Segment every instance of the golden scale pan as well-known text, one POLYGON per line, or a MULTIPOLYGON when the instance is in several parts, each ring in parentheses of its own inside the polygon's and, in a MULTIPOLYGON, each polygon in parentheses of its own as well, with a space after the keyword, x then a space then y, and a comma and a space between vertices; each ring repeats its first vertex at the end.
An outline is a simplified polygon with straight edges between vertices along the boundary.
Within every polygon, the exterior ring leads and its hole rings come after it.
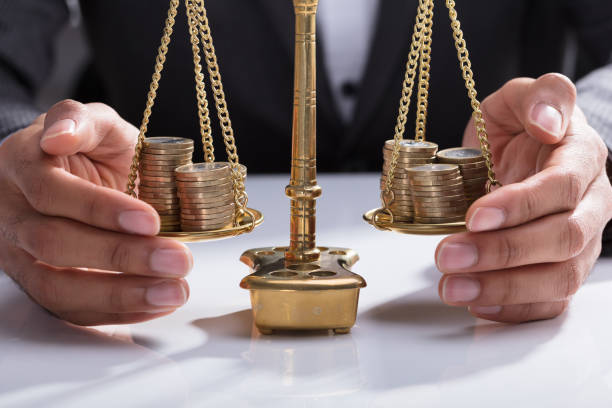
MULTIPOLYGON (((290 245, 251 249, 244 252, 240 259, 251 268, 252 273, 241 281, 240 286, 250 291, 254 323, 262 334, 285 330, 333 330, 337 333, 348 333, 355 322, 360 289, 366 286, 365 279, 349 270, 360 259, 355 251, 347 248, 316 246, 316 200, 323 193, 316 180, 316 16, 318 0, 293 0, 295 15, 295 70, 291 178, 285 191, 290 201, 290 245)), ((182 231, 162 232, 158 236, 188 242, 199 242, 227 238, 250 232, 263 221, 262 213, 247 207, 247 198, 222 85, 219 69, 203 0, 185 0, 194 61, 198 108, 205 162, 215 163, 200 53, 204 54, 230 167, 235 210, 232 222, 222 228, 200 231, 182 231)), ((404 132, 417 69, 419 68, 417 121, 415 139, 407 142, 425 143, 425 136, 434 0, 420 0, 401 98, 398 118, 390 156, 390 164, 384 172, 385 180, 382 185, 382 207, 365 213, 363 218, 378 229, 410 234, 447 234, 465 230, 465 221, 439 224, 407 222, 393 213, 394 193, 392 189, 404 132)), ((461 68, 470 99, 483 158, 486 162, 487 178, 486 191, 499 184, 495 178, 485 125, 477 98, 467 50, 453 0, 446 0, 461 68)), ((179 6, 179 0, 171 0, 143 118, 128 181, 127 194, 136 197, 136 183, 147 129, 179 6)))

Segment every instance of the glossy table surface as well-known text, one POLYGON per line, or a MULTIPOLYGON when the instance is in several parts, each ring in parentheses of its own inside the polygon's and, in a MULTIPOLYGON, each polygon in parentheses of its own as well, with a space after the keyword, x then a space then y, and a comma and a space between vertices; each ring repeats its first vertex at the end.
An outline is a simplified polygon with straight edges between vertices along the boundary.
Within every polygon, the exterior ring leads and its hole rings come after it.
POLYGON ((247 185, 252 206, 263 211, 267 220, 254 233, 230 240, 191 245, 197 263, 189 278, 191 298, 186 306, 168 317, 142 324, 84 329, 54 319, 34 304, 0 272, 0 406, 69 407, 182 407, 186 406, 243 407, 381 407, 400 406, 433 407, 612 406, 612 326, 608 314, 612 307, 612 259, 601 259, 586 284, 575 297, 570 311, 557 319, 522 325, 505 325, 474 319, 464 309, 447 307, 437 297, 438 274, 432 259, 439 237, 417 237, 377 231, 360 219, 363 212, 378 205, 376 175, 320 176, 324 196, 318 202, 318 244, 355 248, 362 257, 353 270, 366 278, 369 286, 362 290, 357 324, 348 336, 323 333, 263 336, 253 330, 248 293, 237 286, 249 269, 238 261, 243 249, 288 244, 288 202, 283 193, 288 177, 251 177, 247 185))

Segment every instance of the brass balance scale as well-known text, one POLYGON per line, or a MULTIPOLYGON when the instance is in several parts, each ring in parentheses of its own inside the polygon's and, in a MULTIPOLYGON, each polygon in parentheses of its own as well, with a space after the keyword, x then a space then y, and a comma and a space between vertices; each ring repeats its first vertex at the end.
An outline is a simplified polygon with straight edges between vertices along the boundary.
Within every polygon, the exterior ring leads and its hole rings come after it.
MULTIPOLYGON (((278 330, 333 330, 337 333, 348 333, 355 322, 360 288, 367 286, 365 280, 349 270, 359 259, 354 249, 316 246, 316 200, 323 193, 316 180, 316 16, 318 0, 293 0, 295 12, 295 71, 291 179, 285 191, 290 200, 290 245, 251 249, 242 254, 241 259, 253 272, 243 279, 239 286, 250 291, 255 326, 265 335, 278 330)), ((264 221, 261 212, 247 207, 248 199, 244 184, 246 169, 240 164, 205 7, 204 0, 185 0, 193 54, 199 118, 205 163, 191 164, 193 141, 180 138, 145 138, 179 6, 179 0, 171 0, 128 181, 127 194, 136 197, 136 180, 140 179, 138 197, 154 206, 163 221, 159 236, 186 242, 199 242, 227 238, 250 232, 264 221), (215 162, 208 106, 201 61, 203 52, 229 163, 215 162)), ((417 170, 415 178, 405 176, 403 182, 423 179, 426 192, 439 190, 436 180, 461 180, 462 165, 468 170, 481 162, 486 165, 486 191, 499 184, 495 178, 486 132, 466 48, 453 0, 446 0, 461 67, 470 99, 482 153, 450 155, 446 164, 429 164, 432 160, 421 162, 419 148, 431 158, 438 146, 425 141, 430 55, 434 0, 420 0, 407 67, 394 139, 385 144, 386 165, 381 186, 382 207, 364 214, 364 219, 378 229, 417 234, 445 234, 465 230, 465 222, 426 222, 394 213, 398 189, 395 181, 402 178, 401 171, 413 171, 404 164, 413 162, 435 167, 417 170), (415 140, 403 139, 417 68, 419 68, 417 124, 415 140)))

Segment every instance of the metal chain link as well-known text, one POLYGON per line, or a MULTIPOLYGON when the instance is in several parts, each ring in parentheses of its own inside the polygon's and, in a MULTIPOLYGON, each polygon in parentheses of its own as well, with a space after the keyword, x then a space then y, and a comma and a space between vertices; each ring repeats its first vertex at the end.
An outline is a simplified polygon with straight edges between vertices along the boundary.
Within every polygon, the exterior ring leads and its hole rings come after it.
POLYGON ((501 187, 501 183, 497 179, 493 168, 494 166, 491 157, 490 147, 486 126, 477 96, 474 79, 466 43, 457 16, 456 5, 454 0, 446 0, 446 5, 449 11, 449 15, 454 38, 463 78, 467 89, 473 111, 473 116, 478 137, 483 155, 485 159, 488 172, 487 192, 490 192, 492 187, 496 185, 501 187))
POLYGON ((252 214, 247 210, 248 196, 245 191, 244 178, 240 170, 239 160, 235 143, 234 134, 229 114, 219 68, 208 19, 204 3, 204 0, 194 0, 196 7, 200 34, 208 70, 217 112, 220 122, 227 154, 231 167, 235 203, 237 208, 237 212, 243 215, 247 213, 252 216, 252 214))
POLYGON ((165 62, 169 44, 170 44, 178 8, 179 6, 179 0, 171 0, 169 9, 161 42, 156 59, 155 67, 151 82, 144 113, 130 169, 126 191, 126 194, 136 197, 135 188, 135 182, 137 178, 141 152, 155 100, 165 62))
POLYGON ((381 196, 384 208, 388 210, 391 203, 393 201, 392 184, 399 157, 399 147, 404 134, 415 80, 417 67, 422 45, 422 38, 425 28, 426 15, 430 5, 433 0, 419 0, 419 6, 415 24, 409 53, 400 101, 399 112, 395 129, 394 139, 395 143, 385 185, 385 189, 381 196))
POLYGON ((422 38, 422 42, 420 54, 418 90, 418 99, 415 134, 415 140, 423 142, 426 138, 426 129, 428 102, 430 74, 432 35, 434 7, 434 0, 429 0, 424 25, 422 38))
POLYGON ((192 47, 194 62, 194 67, 198 108, 198 112, 201 137, 205 162, 214 162, 215 160, 212 133, 208 103, 205 87, 204 76, 202 73, 201 56, 200 55, 201 51, 199 37, 199 32, 197 22, 197 12, 192 0, 185 0, 188 20, 189 30, 192 47))

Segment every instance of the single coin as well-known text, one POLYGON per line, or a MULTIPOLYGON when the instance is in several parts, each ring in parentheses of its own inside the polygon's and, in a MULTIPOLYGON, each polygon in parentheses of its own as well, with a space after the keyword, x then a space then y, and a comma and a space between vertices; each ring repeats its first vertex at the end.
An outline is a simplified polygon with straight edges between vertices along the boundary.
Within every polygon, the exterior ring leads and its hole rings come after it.
POLYGON ((163 194, 171 194, 176 195, 177 189, 175 188, 165 188, 151 187, 140 185, 139 184, 138 191, 141 193, 163 194))
POLYGON ((222 185, 232 183, 231 177, 226 177, 220 178, 214 180, 199 182, 193 181, 189 181, 177 180, 177 185, 180 187, 185 187, 189 188, 198 187, 206 187, 222 185))
POLYGON ((464 201, 465 197, 463 193, 459 194, 458 194, 450 196, 430 197, 426 197, 422 196, 413 198, 415 202, 429 203, 430 202, 439 202, 456 201, 454 202, 460 201, 464 201))
POLYGON ((454 164, 445 164, 435 163, 433 164, 428 164, 408 169, 408 173, 417 176, 425 176, 429 175, 434 176, 457 173, 458 166, 454 164))
POLYGON ((147 184, 158 183, 168 183, 170 184, 175 182, 174 178, 170 177, 165 177, 147 176, 142 175, 140 178, 141 182, 146 182, 147 184))
MULTIPOLYGON (((201 205, 215 203, 222 202, 227 199, 223 198, 228 195, 224 196, 208 197, 194 197, 196 198, 189 197, 180 197, 181 205, 185 206, 189 206, 193 209, 195 205, 201 205)), ((231 194, 228 196, 232 196, 232 198, 226 202, 232 202, 235 200, 231 194)))
POLYGON ((173 205, 177 204, 178 206, 179 202, 178 198, 165 199, 163 198, 147 198, 146 200, 142 200, 150 204, 154 204, 173 205))
POLYGON ((442 197, 465 194, 462 187, 439 191, 423 191, 411 190, 411 194, 414 200, 420 197, 442 197))
POLYGON ((227 183, 227 182, 223 184, 219 184, 203 186, 184 184, 177 184, 179 194, 184 193, 202 193, 219 191, 224 190, 230 191, 233 187, 233 183, 227 183))
MULTIPOLYGON (((438 145, 434 143, 425 141, 417 141, 413 139, 402 139, 399 143, 399 150, 406 152, 423 152, 427 151, 434 155, 438 148, 438 145)), ((387 140, 385 143, 385 147, 392 150, 395 146, 395 140, 387 140)))
POLYGON ((139 167, 139 171, 154 172, 159 172, 170 173, 174 174, 174 170, 175 170, 177 166, 171 165, 172 166, 168 166, 152 165, 147 162, 145 163, 141 163, 139 167))
POLYGON ((437 186, 454 185, 459 184, 463 185, 463 177, 455 177, 455 178, 444 180, 425 180, 427 181, 419 180, 410 180, 410 185, 417 187, 424 186, 422 187, 431 186, 437 186))
POLYGON ((176 204, 167 204, 147 203, 150 205, 157 211, 159 212, 172 211, 180 211, 180 205, 176 204))
POLYGON ((230 207, 234 208, 235 204, 233 199, 222 202, 202 203, 187 203, 181 202, 181 209, 188 213, 195 213, 200 210, 210 210, 218 208, 223 208, 230 207))
POLYGON ((411 192, 413 193, 416 191, 424 192, 433 191, 443 191, 457 189, 463 189, 463 182, 455 182, 454 184, 438 185, 433 186, 411 185, 411 192))
POLYGON ((194 151, 194 147, 184 148, 168 148, 162 147, 158 148, 157 146, 153 147, 147 146, 143 146, 143 153, 159 155, 173 154, 174 155, 191 155, 194 151))
POLYGON ((176 189, 176 184, 173 182, 156 182, 148 180, 141 180, 139 183, 139 188, 141 187, 150 188, 148 189, 155 188, 161 188, 172 189, 172 188, 176 189))
MULTIPOLYGON (((430 158, 416 159, 401 159, 401 158, 397 160, 397 166, 402 167, 402 168, 413 167, 419 165, 434 163, 434 160, 430 158)), ((392 166, 391 165, 391 160, 387 160, 389 161, 386 161, 388 167, 392 166)))
POLYGON ((473 169, 486 168, 486 162, 484 161, 478 161, 480 162, 468 163, 460 163, 458 164, 461 170, 462 169, 473 169))
POLYGON ((183 225, 181 226, 181 230, 184 232, 200 232, 214 230, 218 230, 223 229, 230 226, 230 225, 229 221, 228 223, 216 226, 204 227, 191 226, 183 225))
POLYGON ((419 217, 415 216, 414 218, 414 222, 416 223, 423 224, 437 224, 452 223, 465 221, 465 217, 460 217, 438 218, 431 218, 419 217))
POLYGON ((192 220, 181 218, 181 226, 198 226, 205 227, 222 225, 231 222, 233 219, 233 214, 225 217, 207 220, 192 220))
POLYGON ((177 166, 191 164, 191 157, 186 156, 180 159, 176 159, 172 158, 167 155, 151 155, 144 153, 141 156, 141 164, 145 165, 168 166, 179 165, 177 166))
POLYGON ((172 199, 177 197, 176 194, 156 193, 143 192, 141 191, 138 196, 139 198, 144 199, 172 199))
POLYGON ((179 192, 178 196, 181 200, 186 199, 192 199, 190 200, 199 199, 213 199, 226 195, 231 194, 232 190, 230 189, 226 190, 213 192, 195 193, 183 193, 179 192))
POLYGON ((462 200, 457 201, 433 202, 423 202, 417 201, 414 203, 415 207, 424 208, 431 208, 429 207, 438 208, 459 208, 464 207, 466 201, 462 200))
MULTIPOLYGON (((433 155, 428 151, 418 151, 412 152, 408 151, 403 151, 399 150, 398 153, 399 157, 406 158, 427 158, 436 157, 433 155)), ((393 149, 391 148, 387 148, 387 146, 383 146, 383 155, 388 157, 391 158, 393 153, 393 149)))
POLYGON ((469 163, 481 161, 483 160, 483 155, 481 150, 472 148, 467 148, 459 147, 457 148, 453 148, 447 149, 437 152, 438 160, 442 163, 469 163))
POLYGON ((160 216, 165 215, 173 215, 180 216, 180 209, 174 209, 176 210, 172 210, 158 211, 157 212, 160 216))
POLYGON ((161 177, 165 177, 175 179, 173 170, 163 171, 155 171, 149 170, 141 169, 139 170, 139 174, 140 176, 161 177))
POLYGON ((191 139, 178 137, 164 136, 159 137, 149 137, 144 139, 143 145, 149 147, 170 148, 194 148, 194 141, 191 139))
POLYGON ((233 216, 234 211, 230 209, 230 210, 221 213, 209 214, 189 214, 181 213, 181 220, 186 221, 201 221, 220 220, 224 220, 225 218, 233 216))
POLYGON ((411 174, 413 175, 409 175, 409 178, 416 181, 445 181, 451 179, 455 179, 462 176, 461 175, 459 169, 455 172, 443 175, 434 176, 434 175, 422 176, 411 174))
POLYGON ((212 163, 198 163, 182 166, 176 169, 175 171, 178 177, 182 180, 190 180, 192 179, 206 176, 215 178, 228 177, 231 169, 230 164, 226 162, 214 162, 212 163))

